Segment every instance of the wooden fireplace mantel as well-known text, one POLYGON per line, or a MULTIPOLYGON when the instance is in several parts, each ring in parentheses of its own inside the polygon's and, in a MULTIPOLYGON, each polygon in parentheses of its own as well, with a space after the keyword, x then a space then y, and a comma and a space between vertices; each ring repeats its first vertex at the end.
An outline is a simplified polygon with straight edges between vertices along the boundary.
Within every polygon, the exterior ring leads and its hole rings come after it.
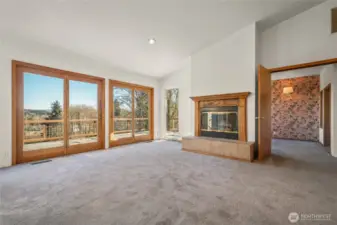
POLYGON ((238 93, 222 94, 215 95, 201 96, 189 97, 194 101, 203 101, 218 100, 233 99, 237 99, 244 98, 246 99, 250 93, 251 92, 242 92, 238 93))
POLYGON ((200 136, 200 128, 201 122, 200 113, 200 109, 207 107, 234 106, 238 106, 238 120, 239 124, 238 126, 238 130, 239 141, 247 141, 247 122, 246 118, 247 102, 246 100, 250 93, 251 92, 242 92, 238 93, 223 94, 215 95, 202 96, 190 97, 195 103, 195 136, 200 136))

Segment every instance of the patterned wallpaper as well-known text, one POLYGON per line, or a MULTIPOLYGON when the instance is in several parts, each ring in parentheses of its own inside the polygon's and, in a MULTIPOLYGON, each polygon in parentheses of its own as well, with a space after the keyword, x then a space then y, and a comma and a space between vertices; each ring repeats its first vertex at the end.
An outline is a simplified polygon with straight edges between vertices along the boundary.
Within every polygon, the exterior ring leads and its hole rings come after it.
POLYGON ((319 130, 320 88, 320 83, 319 76, 307 76, 297 78, 278 80, 274 80, 272 86, 272 122, 273 138, 302 140, 313 141, 318 141, 319 130), (283 94, 283 88, 292 86, 294 91, 292 94, 283 94))

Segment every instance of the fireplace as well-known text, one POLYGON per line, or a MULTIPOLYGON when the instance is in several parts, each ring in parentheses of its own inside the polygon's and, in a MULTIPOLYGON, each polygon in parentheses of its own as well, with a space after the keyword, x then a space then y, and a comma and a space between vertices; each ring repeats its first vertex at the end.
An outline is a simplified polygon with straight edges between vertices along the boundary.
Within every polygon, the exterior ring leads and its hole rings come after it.
POLYGON ((246 110, 246 100, 250 92, 243 92, 241 93, 236 93, 216 95, 204 96, 191 97, 195 104, 195 136, 200 136, 234 140, 243 141, 247 141, 247 137, 246 110))
POLYGON ((200 111, 201 125, 200 136, 211 137, 231 139, 238 140, 238 106, 223 106, 221 107, 202 108, 200 111))
POLYGON ((250 93, 248 92, 243 92, 239 93, 236 93, 190 97, 194 102, 195 115, 194 120, 194 131, 195 135, 191 137, 182 137, 182 146, 183 150, 202 154, 236 159, 253 161, 254 157, 254 142, 247 142, 247 124, 246 120, 247 98, 250 93))

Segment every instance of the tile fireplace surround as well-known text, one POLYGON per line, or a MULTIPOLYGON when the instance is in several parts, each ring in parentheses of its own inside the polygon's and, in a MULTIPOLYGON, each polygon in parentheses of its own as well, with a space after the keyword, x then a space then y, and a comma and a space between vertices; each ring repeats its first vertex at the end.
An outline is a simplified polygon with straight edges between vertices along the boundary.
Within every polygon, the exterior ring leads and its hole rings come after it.
POLYGON ((247 142, 247 121, 246 117, 247 103, 247 98, 250 93, 248 92, 242 92, 238 93, 191 97, 195 104, 195 137, 186 137, 182 139, 182 146, 183 150, 189 151, 202 154, 211 155, 230 158, 243 160, 252 161, 254 157, 254 142, 247 142))

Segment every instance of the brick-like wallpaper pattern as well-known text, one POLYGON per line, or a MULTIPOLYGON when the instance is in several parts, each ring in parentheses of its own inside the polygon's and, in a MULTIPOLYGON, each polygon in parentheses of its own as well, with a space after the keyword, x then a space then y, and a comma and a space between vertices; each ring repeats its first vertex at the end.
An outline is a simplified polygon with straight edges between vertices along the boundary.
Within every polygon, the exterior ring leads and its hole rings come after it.
POLYGON ((273 138, 302 140, 313 141, 318 141, 319 129, 319 121, 320 83, 319 76, 308 76, 306 77, 302 77, 289 79, 277 80, 273 81, 272 88, 272 122, 273 138), (283 88, 293 86, 294 92, 291 94, 283 94, 283 88))

